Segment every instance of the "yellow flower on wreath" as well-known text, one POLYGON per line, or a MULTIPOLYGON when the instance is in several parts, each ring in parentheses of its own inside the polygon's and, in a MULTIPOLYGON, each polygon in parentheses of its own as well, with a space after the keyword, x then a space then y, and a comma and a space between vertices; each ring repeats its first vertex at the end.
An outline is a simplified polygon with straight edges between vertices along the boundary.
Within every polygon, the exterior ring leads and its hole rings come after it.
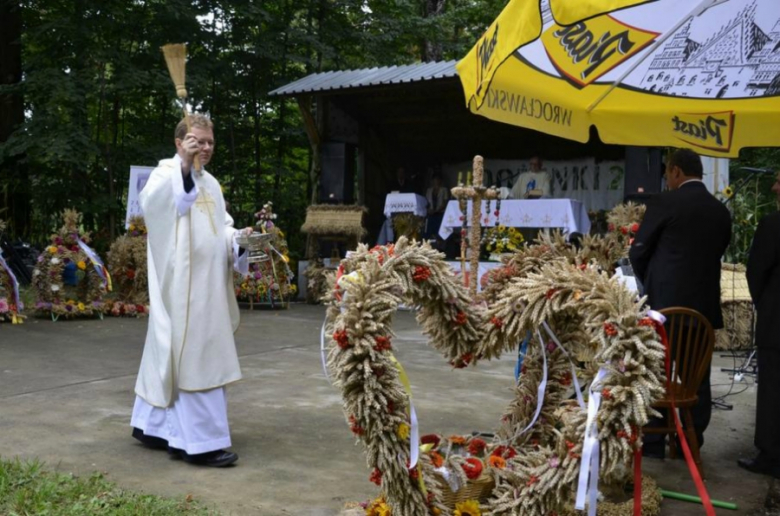
POLYGON ((727 187, 723 189, 722 193, 723 195, 726 199, 730 199, 734 194, 734 192, 731 186, 727 186, 727 187))
POLYGON ((77 263, 77 267, 81 270, 85 270, 86 269, 86 265, 85 261, 82 260, 77 263))
POLYGON ((397 428, 396 431, 396 435, 397 435, 399 439, 404 440, 408 439, 410 434, 410 428, 408 424, 404 423, 400 423, 397 428))
POLYGON ((86 307, 85 306, 83 302, 79 302, 77 306, 79 311, 84 311, 86 307))
POLYGON ((456 516, 481 516, 481 510, 480 512, 479 501, 472 499, 457 503, 453 515, 456 516))
POLYGON ((387 504, 382 498, 378 498, 369 505, 366 509, 366 516, 391 516, 392 512, 391 509, 387 504))
POLYGON ((46 249, 52 254, 53 254, 57 253, 57 249, 58 250, 56 246, 50 246, 46 249))

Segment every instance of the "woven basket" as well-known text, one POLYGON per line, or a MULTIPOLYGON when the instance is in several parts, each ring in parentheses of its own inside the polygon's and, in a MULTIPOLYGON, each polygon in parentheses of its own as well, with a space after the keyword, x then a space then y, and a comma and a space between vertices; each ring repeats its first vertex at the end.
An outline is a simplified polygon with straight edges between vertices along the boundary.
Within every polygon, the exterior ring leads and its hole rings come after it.
POLYGON ((495 485, 494 480, 492 476, 483 472, 481 476, 474 480, 470 480, 456 492, 453 492, 445 479, 438 474, 435 475, 437 484, 443 495, 441 501, 446 506, 451 509, 454 509, 457 503, 472 499, 483 501, 490 495, 495 485))

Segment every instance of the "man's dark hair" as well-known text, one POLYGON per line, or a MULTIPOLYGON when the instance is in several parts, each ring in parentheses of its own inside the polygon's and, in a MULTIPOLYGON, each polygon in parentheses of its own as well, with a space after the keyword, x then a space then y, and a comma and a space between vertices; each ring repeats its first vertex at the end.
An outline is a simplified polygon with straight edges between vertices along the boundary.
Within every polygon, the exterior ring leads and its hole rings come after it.
POLYGON ((681 169, 685 176, 701 178, 703 177, 703 168, 700 156, 692 150, 686 149, 678 149, 669 157, 668 162, 669 167, 677 166, 681 169))

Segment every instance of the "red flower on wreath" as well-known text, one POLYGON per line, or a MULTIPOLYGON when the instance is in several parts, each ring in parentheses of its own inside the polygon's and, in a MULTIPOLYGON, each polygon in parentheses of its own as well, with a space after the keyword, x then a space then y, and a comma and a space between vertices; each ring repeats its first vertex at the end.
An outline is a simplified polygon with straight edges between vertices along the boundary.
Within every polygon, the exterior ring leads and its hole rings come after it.
POLYGON ((502 457, 506 459, 510 459, 516 456, 517 454, 516 450, 513 447, 509 446, 500 445, 493 450, 491 454, 493 456, 497 456, 502 457))
POLYGON ((431 276, 431 272, 430 268, 423 266, 417 266, 413 274, 413 280, 419 283, 427 280, 431 276))
POLYGON ((458 311, 455 318, 454 323, 456 326, 460 326, 464 325, 467 321, 467 317, 465 313, 461 311, 458 311))
POLYGON ((135 271, 131 269, 128 269, 126 272, 126 276, 129 280, 133 280, 135 277, 135 271))
POLYGON ((378 486, 381 486, 382 476, 382 472, 377 468, 375 468, 371 474, 369 478, 370 481, 374 483, 378 486))
POLYGON ((463 368, 467 367, 473 358, 473 353, 466 353, 457 359, 452 361, 451 365, 456 368, 463 368))
POLYGON ((481 439, 477 438, 473 438, 469 443, 468 448, 468 452, 472 455, 479 455, 484 452, 487 445, 485 441, 481 439))
POLYGON ((145 309, 144 305, 138 304, 136 306, 136 311, 139 313, 144 313, 145 311, 145 309))
POLYGON ((560 380, 560 384, 564 386, 568 386, 572 384, 572 376, 570 372, 566 372, 561 378, 560 380))
POLYGON ((410 478, 413 480, 418 480, 419 478, 419 471, 417 467, 409 468, 410 462, 407 458, 406 465, 410 478))
POLYGON ((427 434, 422 436, 420 440, 421 444, 431 444, 435 447, 438 447, 441 441, 440 435, 434 434, 427 434))
POLYGON ((628 227, 621 227, 620 230, 620 232, 624 235, 628 234, 629 230, 628 227))
POLYGON ((349 420, 350 426, 350 430, 351 430, 353 434, 360 436, 364 434, 365 430, 359 425, 358 424, 357 420, 354 415, 350 415, 349 420))
POLYGON ((491 455, 488 460, 489 465, 494 468, 500 469, 504 469, 506 466, 506 460, 499 456, 491 455))
POLYGON ((614 325, 611 323, 606 322, 603 326, 605 332, 607 336, 614 336, 618 334, 618 332, 614 325))
POLYGON ((481 461, 476 458, 471 457, 465 459, 465 463, 462 464, 462 468, 466 474, 467 478, 473 480, 478 478, 481 474, 483 469, 483 465, 481 461))
POLYGON ((526 484, 528 487, 532 486, 536 483, 539 482, 539 478, 537 476, 531 475, 529 479, 526 484))
POLYGON ((611 392, 610 389, 606 388, 601 391, 601 393, 602 397, 606 400, 610 400, 613 397, 611 392))
POLYGON ((611 232, 615 230, 615 225, 613 223, 609 223, 608 226, 608 230, 611 232))
POLYGON ((345 349, 350 346, 349 339, 346 331, 342 329, 337 331, 333 333, 333 338, 337 343, 341 349, 345 349))
POLYGON ((443 466, 444 460, 443 458, 439 453, 435 451, 431 451, 429 454, 431 461, 432 465, 436 468, 439 468, 443 466))
POLYGON ((559 291, 559 289, 555 288, 550 288, 546 293, 546 297, 548 300, 553 298, 552 297, 559 291))
POLYGON ((491 318, 491 322, 496 328, 501 329, 503 325, 503 323, 502 319, 499 318, 495 316, 491 318))
POLYGON ((639 326, 645 326, 654 327, 655 323, 652 319, 648 317, 643 317, 638 323, 639 326))
POLYGON ((378 336, 374 338, 376 343, 373 348, 377 351, 391 350, 392 346, 389 337, 382 336, 378 336))
POLYGON ((638 232, 639 228, 639 224, 637 223, 635 223, 631 225, 630 229, 632 233, 634 233, 638 232))

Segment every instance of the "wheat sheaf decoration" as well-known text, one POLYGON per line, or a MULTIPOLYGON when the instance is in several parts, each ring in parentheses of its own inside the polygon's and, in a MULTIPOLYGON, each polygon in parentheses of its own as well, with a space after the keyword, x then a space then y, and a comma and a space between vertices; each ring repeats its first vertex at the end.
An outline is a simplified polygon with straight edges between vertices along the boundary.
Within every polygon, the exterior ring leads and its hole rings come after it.
POLYGON ((418 244, 401 237, 396 244, 369 249, 363 245, 340 265, 337 282, 328 296, 328 368, 343 396, 346 423, 354 437, 365 445, 370 480, 381 487, 380 496, 366 508, 367 514, 390 514, 394 516, 453 515, 484 515, 545 516, 564 513, 574 500, 587 436, 601 452, 599 477, 604 483, 624 480, 635 451, 641 446, 641 431, 652 412, 650 404, 662 395, 663 348, 652 321, 633 294, 593 266, 578 267, 564 258, 551 258, 512 276, 503 287, 503 294, 489 304, 475 302, 440 254, 426 243, 418 244), (407 377, 393 354, 392 318, 401 303, 419 307, 417 318, 430 342, 457 369, 515 350, 519 341, 529 337, 529 349, 512 401, 502 415, 493 443, 471 436, 418 435, 407 377), (587 425, 587 406, 569 399, 575 384, 601 400, 592 425, 587 425), (539 386, 544 376, 547 383, 539 400, 539 386))

